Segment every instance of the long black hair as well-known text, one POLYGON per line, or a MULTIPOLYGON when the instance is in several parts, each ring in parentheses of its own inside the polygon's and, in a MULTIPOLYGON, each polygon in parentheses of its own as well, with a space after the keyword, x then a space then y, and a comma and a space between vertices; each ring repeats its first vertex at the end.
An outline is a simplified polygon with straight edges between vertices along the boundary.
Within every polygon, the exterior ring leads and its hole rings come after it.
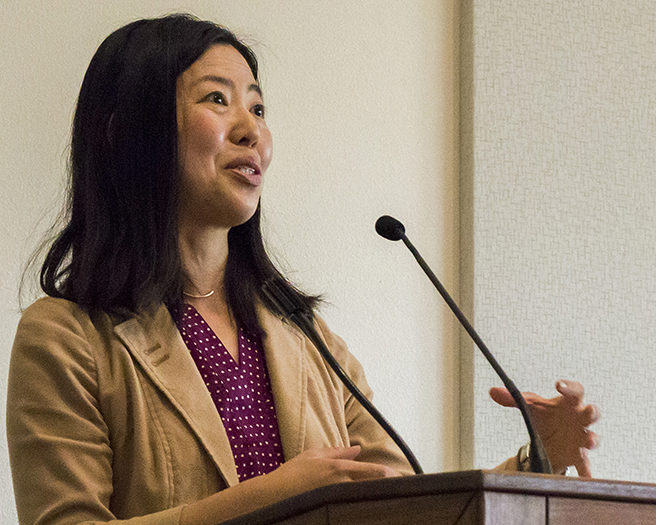
MULTIPOLYGON (((127 312, 135 313, 162 303, 174 306, 182 301, 183 276, 178 243, 179 178, 177 144, 176 81, 212 44, 227 44, 237 49, 247 62, 257 81, 258 65, 254 53, 225 27, 184 14, 176 14, 160 18, 135 21, 117 30, 105 39, 92 59, 83 81, 73 122, 70 161, 70 186, 67 204, 67 223, 50 247, 41 270, 40 283, 46 294, 71 300, 90 311, 127 312)), ((260 226, 260 205, 248 222, 229 230, 229 251, 225 274, 225 291, 229 308, 236 321, 254 333, 261 333, 255 311, 256 299, 261 297, 261 286, 268 279, 281 276, 265 251, 260 226)), ((311 311, 319 298, 304 294, 290 285, 290 289, 311 311)))

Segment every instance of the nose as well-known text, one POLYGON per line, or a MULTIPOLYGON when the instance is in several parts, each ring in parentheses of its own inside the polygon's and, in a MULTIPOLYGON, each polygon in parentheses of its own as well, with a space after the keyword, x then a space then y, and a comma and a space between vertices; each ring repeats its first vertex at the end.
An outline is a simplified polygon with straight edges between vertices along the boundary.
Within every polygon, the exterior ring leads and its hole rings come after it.
POLYGON ((235 111, 230 137, 233 143, 249 147, 256 146, 260 136, 260 128, 256 116, 251 113, 246 107, 240 106, 235 111))

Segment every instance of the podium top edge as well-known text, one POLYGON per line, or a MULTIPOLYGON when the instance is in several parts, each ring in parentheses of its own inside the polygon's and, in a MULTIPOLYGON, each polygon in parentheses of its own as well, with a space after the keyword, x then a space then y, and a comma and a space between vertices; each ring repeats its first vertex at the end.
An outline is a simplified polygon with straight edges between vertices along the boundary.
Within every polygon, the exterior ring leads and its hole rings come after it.
POLYGON ((301 494, 241 517, 227 521, 222 525, 272 525, 282 520, 326 506, 368 501, 387 500, 455 493, 500 492, 543 496, 656 504, 656 485, 654 484, 536 474, 487 470, 469 470, 366 481, 334 484, 301 494))

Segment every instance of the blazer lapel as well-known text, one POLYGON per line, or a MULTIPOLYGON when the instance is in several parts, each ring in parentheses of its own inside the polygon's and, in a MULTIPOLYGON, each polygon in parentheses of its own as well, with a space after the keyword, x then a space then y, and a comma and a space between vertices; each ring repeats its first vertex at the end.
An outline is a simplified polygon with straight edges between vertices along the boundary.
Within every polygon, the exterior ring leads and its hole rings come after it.
POLYGON ((184 418, 212 458, 225 480, 228 486, 237 485, 239 481, 229 441, 219 414, 189 352, 166 307, 162 305, 154 314, 131 319, 116 326, 115 333, 121 338, 133 357, 141 366, 146 374, 168 399, 184 418))
POLYGON ((263 341, 266 362, 273 394, 285 460, 289 460, 301 453, 304 449, 306 423, 308 370, 304 356, 306 340, 295 328, 276 317, 261 305, 258 310, 258 316, 262 327, 267 334, 263 341))

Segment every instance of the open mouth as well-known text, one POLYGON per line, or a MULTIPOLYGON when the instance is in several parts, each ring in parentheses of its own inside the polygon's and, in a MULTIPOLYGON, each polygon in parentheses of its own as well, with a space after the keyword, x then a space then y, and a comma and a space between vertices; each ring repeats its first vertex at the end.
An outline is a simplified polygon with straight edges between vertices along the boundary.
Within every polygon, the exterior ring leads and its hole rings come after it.
POLYGON ((242 181, 246 183, 251 186, 256 187, 260 185, 262 181, 262 176, 258 169, 249 166, 239 165, 228 168, 242 181))

